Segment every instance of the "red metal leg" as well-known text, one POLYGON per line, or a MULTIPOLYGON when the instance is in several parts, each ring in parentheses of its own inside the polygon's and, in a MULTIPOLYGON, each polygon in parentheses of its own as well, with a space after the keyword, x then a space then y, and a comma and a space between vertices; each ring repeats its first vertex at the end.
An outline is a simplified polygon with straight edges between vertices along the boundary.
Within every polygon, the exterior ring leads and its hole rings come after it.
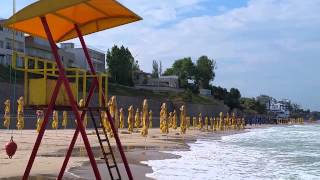
MULTIPOLYGON (((114 125, 114 121, 110 114, 109 110, 107 110, 107 114, 110 125, 114 135, 115 140, 124 164, 128 177, 130 180, 134 178, 133 177, 128 163, 122 146, 118 133, 118 132, 114 125)), ((85 42, 83 38, 83 36, 77 24, 75 27, 76 30, 82 46, 88 63, 92 74, 96 75, 95 69, 94 68, 85 42)), ((105 96, 103 92, 102 91, 103 99, 103 105, 105 105, 105 96)), ((98 80, 96 76, 95 78, 99 87, 100 85, 98 80)))
MULTIPOLYGON (((85 55, 91 71, 92 75, 94 75, 93 83, 91 85, 87 99, 85 102, 86 103, 85 107, 88 107, 88 105, 94 92, 95 86, 100 84, 99 83, 97 76, 96 78, 96 73, 92 63, 86 46, 81 33, 78 27, 78 25, 75 25, 75 29, 77 30, 80 40, 84 50, 85 55)), ((73 149, 75 145, 76 141, 78 137, 79 132, 79 128, 77 127, 73 137, 70 144, 65 158, 61 169, 57 179, 62 179, 64 173, 69 160, 73 149)), ((105 96, 103 92, 102 96, 103 100, 102 98, 103 105, 105 105, 105 96)), ((81 116, 82 122, 86 112, 84 111, 83 110, 81 116)))
MULTIPOLYGON (((86 44, 83 38, 83 36, 77 24, 74 25, 78 35, 80 41, 85 55, 86 57, 87 62, 90 68, 90 70, 92 74, 93 76, 94 74, 94 79, 98 85, 99 86, 100 86, 99 83, 98 79, 96 75, 96 72, 92 63, 92 61, 89 54, 86 44)), ((104 92, 102 92, 102 103, 104 107, 106 104, 105 99, 106 101, 106 98, 104 92)))
MULTIPOLYGON (((76 129, 76 130, 69 146, 69 148, 66 154, 65 159, 63 163, 62 167, 57 178, 59 180, 61 180, 65 171, 66 167, 71 156, 71 154, 77 139, 78 138, 79 130, 78 125, 76 129)), ((85 104, 85 108, 88 107, 88 106, 93 95, 95 89, 97 85, 95 82, 93 82, 90 87, 88 97, 86 99, 85 104)), ((81 120, 83 121, 84 118, 86 113, 86 110, 83 110, 81 114, 81 120)))
POLYGON ((45 17, 41 17, 41 20, 45 30, 48 39, 54 56, 58 67, 59 69, 61 79, 62 78, 69 100, 72 110, 76 116, 77 124, 78 127, 82 136, 84 144, 92 166, 96 179, 101 179, 101 178, 95 159, 84 127, 81 120, 78 109, 77 104, 73 95, 71 89, 68 79, 66 78, 64 68, 60 59, 57 48, 52 36, 49 26, 45 17))
POLYGON ((38 150, 42 140, 49 118, 50 114, 51 114, 54 107, 57 96, 62 83, 62 79, 59 77, 51 98, 47 111, 46 110, 45 115, 43 123, 41 127, 38 135, 34 146, 30 157, 26 168, 22 179, 25 180, 27 180, 29 176, 30 172, 38 150))

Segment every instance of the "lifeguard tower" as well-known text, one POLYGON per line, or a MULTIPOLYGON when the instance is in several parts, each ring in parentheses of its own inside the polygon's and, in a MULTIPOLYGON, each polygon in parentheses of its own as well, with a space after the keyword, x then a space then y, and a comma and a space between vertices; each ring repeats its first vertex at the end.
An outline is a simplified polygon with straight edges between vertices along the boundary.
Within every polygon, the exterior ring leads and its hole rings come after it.
MULTIPOLYGON (((43 109, 45 112, 44 120, 36 140, 22 179, 27 180, 29 175, 48 123, 49 117, 53 110, 57 110, 72 111, 76 119, 77 125, 76 129, 57 179, 62 179, 77 138, 80 131, 92 167, 95 175, 96 179, 102 179, 84 127, 82 123, 86 113, 90 112, 103 155, 109 171, 111 179, 122 179, 117 165, 104 127, 97 125, 94 119, 93 112, 98 112, 105 111, 107 115, 115 140, 129 179, 134 179, 131 172, 111 115, 106 104, 106 91, 103 90, 102 83, 103 75, 98 75, 94 68, 85 42, 83 36, 100 31, 141 20, 142 18, 115 0, 40 0, 26 7, 15 14, 6 21, 4 25, 9 28, 48 40, 56 63, 34 61, 32 68, 29 68, 30 62, 25 59, 23 61, 24 67, 18 67, 13 63, 14 68, 25 71, 25 97, 28 97, 26 101, 26 108, 43 109), (88 64, 90 68, 90 74, 86 74, 92 81, 86 98, 84 107, 78 107, 76 99, 78 95, 77 83, 69 83, 73 77, 77 80, 79 73, 85 73, 80 71, 65 68, 59 56, 56 44, 57 43, 79 37, 88 64), (96 89, 99 89, 99 94, 100 105, 93 107, 89 107, 90 102, 96 89), (37 78, 27 77, 28 73, 40 74, 42 78, 37 78), (105 134, 105 139, 100 136, 98 131, 99 127, 105 134), (108 153, 104 147, 103 142, 107 142, 109 149, 108 153), (118 176, 115 176, 115 170, 118 176), (107 159, 111 160, 112 164, 107 159)), ((13 55, 19 56, 17 53, 13 55)))

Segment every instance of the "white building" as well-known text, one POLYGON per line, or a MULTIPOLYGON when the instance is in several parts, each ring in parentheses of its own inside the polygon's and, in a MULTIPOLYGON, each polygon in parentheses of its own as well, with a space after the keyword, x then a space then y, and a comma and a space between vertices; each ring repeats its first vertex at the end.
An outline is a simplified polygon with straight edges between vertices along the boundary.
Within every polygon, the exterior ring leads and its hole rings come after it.
POLYGON ((212 96, 211 91, 210 89, 204 89, 200 88, 199 91, 200 95, 207 96, 208 97, 212 96))
POLYGON ((0 64, 7 66, 11 64, 13 49, 16 51, 23 53, 25 52, 25 40, 24 33, 16 31, 14 32, 10 29, 3 27, 0 23, 0 64))
MULTIPOLYGON (((89 66, 86 59, 85 55, 82 48, 76 48, 74 45, 74 43, 61 43, 61 49, 62 49, 67 52, 73 53, 75 55, 75 59, 73 63, 74 67, 82 68, 83 69, 90 70, 89 66)), ((93 65, 97 72, 101 72, 105 71, 106 58, 104 53, 98 50, 96 50, 92 48, 88 48, 89 54, 93 62, 93 65)))
POLYGON ((289 118, 290 112, 288 108, 288 106, 286 102, 286 100, 282 101, 278 101, 274 99, 270 100, 267 104, 267 109, 271 112, 276 114, 277 118, 289 118))
POLYGON ((25 39, 25 54, 28 56, 36 57, 41 59, 52 60, 52 61, 54 60, 50 45, 48 41, 37 37, 31 36, 26 36, 25 39))
MULTIPOLYGON (((13 31, 1 25, 3 21, 2 22, 0 18, 0 64, 7 66, 11 64, 12 59, 13 49, 18 52, 20 52, 28 56, 36 57, 42 59, 50 60, 54 61, 54 59, 49 42, 46 40, 37 37, 29 36, 25 36, 25 34, 21 32, 15 31, 13 36, 13 31), (12 43, 14 38, 14 44, 12 43)), ((83 69, 90 70, 88 65, 82 48, 75 48, 73 43, 62 43, 59 50, 59 54, 63 63, 67 67, 74 67, 83 69)), ((104 53, 100 51, 96 50, 92 48, 88 48, 89 53, 97 72, 101 72, 105 71, 106 58, 104 53)), ((18 66, 22 66, 22 61, 17 61, 18 66)))
MULTIPOLYGON (((49 43, 47 40, 32 36, 26 36, 25 39, 25 54, 28 56, 36 57, 42 59, 48 60, 55 61, 53 56, 51 48, 49 43)), ((58 51, 60 57, 62 62, 65 67, 78 67, 78 66, 74 64, 75 60, 75 56, 73 53, 65 51, 65 50, 60 48, 58 51)))
POLYGON ((171 75, 173 76, 161 76, 158 78, 152 78, 148 79, 146 84, 144 84, 148 86, 159 87, 164 87, 175 88, 179 88, 179 80, 178 76, 171 75))

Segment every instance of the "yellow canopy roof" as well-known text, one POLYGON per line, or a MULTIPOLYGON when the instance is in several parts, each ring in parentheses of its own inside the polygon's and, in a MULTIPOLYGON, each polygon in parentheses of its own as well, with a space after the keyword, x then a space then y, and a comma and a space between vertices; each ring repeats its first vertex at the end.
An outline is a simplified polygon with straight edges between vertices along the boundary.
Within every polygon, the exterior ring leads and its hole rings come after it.
POLYGON ((73 24, 78 24, 81 30, 83 35, 85 35, 111 28, 137 21, 141 20, 142 18, 116 1, 114 0, 40 0, 24 8, 11 17, 5 22, 5 26, 20 31, 36 36, 47 39, 40 17, 46 17, 55 42, 60 42, 78 37, 73 24))

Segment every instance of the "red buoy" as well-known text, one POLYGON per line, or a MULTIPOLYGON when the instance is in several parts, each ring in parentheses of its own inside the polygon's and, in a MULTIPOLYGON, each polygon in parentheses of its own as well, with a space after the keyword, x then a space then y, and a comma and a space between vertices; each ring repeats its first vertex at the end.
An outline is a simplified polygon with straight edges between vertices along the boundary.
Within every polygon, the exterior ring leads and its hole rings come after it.
POLYGON ((10 159, 12 158, 12 157, 15 153, 17 149, 17 144, 13 141, 13 137, 12 136, 10 142, 8 142, 5 146, 5 148, 6 152, 10 159))

